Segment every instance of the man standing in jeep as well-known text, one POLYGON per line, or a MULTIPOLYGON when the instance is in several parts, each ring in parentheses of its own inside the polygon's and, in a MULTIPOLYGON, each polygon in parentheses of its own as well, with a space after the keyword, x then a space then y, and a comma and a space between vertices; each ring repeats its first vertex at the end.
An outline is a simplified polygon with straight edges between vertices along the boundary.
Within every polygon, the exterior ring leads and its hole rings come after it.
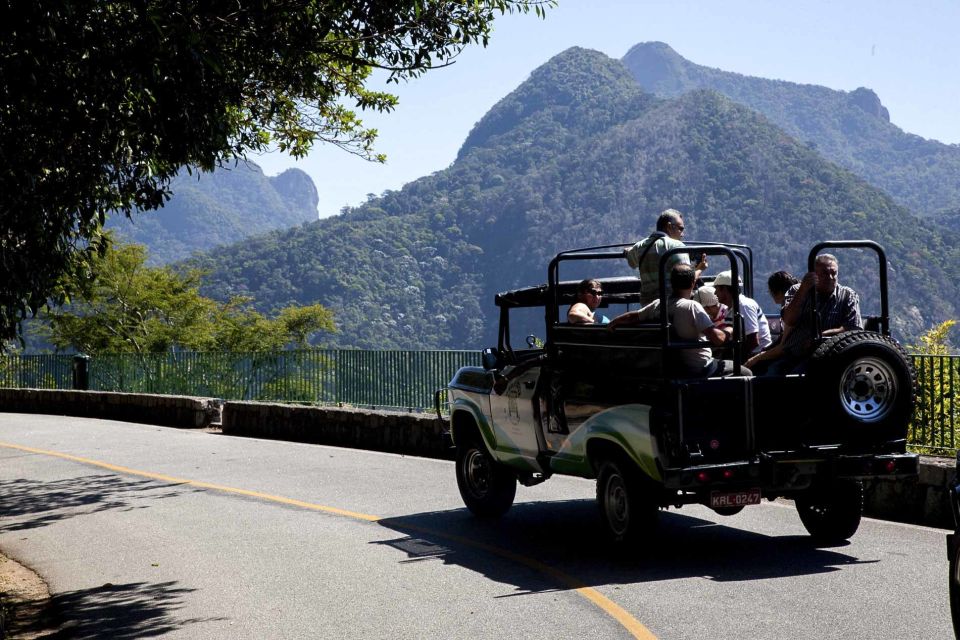
POLYGON ((783 343, 784 356, 768 368, 768 373, 786 374, 802 364, 811 351, 816 332, 812 310, 815 298, 817 315, 822 335, 826 337, 850 330, 862 328, 858 294, 852 288, 838 284, 839 265, 836 257, 830 254, 820 254, 816 258, 813 272, 808 272, 799 284, 792 286, 787 292, 782 313, 783 322, 791 327, 791 331, 783 343))
MULTIPOLYGON (((660 256, 672 248, 684 246, 682 239, 685 228, 682 214, 674 209, 666 209, 659 215, 656 225, 656 232, 625 250, 624 255, 631 268, 638 269, 641 282, 641 304, 645 305, 659 298, 658 279, 660 256)), ((665 271, 668 275, 677 264, 690 264, 689 255, 680 253, 673 256, 665 271)), ((695 282, 707 267, 706 255, 702 255, 699 262, 695 267, 695 282)), ((669 280, 666 284, 668 299, 671 295, 669 280)))

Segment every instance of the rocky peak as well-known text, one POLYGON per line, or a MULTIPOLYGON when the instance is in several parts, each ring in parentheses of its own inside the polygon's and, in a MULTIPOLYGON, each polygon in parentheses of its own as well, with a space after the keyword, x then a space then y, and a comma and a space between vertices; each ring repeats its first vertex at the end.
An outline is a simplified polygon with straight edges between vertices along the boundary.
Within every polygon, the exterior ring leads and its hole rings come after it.
POLYGON ((867 113, 880 118, 888 122, 890 121, 889 111, 882 104, 876 93, 869 88, 861 87, 849 93, 849 99, 851 103, 867 113))

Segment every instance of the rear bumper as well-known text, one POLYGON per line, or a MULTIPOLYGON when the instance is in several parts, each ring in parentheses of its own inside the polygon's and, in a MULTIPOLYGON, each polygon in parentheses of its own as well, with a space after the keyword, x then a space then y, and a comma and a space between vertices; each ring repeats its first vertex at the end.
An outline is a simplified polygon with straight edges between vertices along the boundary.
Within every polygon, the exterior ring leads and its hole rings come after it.
MULTIPOLYGON (((763 456, 752 460, 664 469, 662 475, 665 488, 672 490, 699 491, 757 486, 768 493, 803 489, 809 486, 815 477, 855 479, 896 479, 917 477, 920 456, 910 453, 899 454, 811 456, 806 454, 774 456, 763 456)), ((960 505, 954 500, 954 509, 960 509, 960 505)))

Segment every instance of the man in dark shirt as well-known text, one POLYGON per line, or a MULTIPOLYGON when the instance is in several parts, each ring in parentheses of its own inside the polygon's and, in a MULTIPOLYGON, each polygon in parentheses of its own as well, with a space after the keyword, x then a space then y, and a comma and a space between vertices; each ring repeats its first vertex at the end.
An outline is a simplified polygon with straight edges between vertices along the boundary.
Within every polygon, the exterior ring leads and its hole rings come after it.
POLYGON ((830 254, 819 254, 816 259, 813 272, 808 272, 799 284, 792 286, 787 292, 782 313, 783 323, 792 328, 783 343, 783 356, 770 366, 768 374, 783 374, 802 369, 806 359, 811 353, 816 331, 813 318, 812 306, 816 297, 816 309, 822 336, 826 337, 850 330, 862 328, 858 294, 851 288, 838 284, 839 265, 836 257, 830 254))

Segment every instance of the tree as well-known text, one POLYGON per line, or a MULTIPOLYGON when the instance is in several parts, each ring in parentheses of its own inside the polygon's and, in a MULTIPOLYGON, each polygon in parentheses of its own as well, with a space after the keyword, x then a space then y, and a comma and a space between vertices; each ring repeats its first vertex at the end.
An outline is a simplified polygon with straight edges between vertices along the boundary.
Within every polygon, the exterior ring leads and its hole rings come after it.
POLYGON ((316 400, 313 382, 327 364, 323 354, 305 350, 318 333, 336 331, 332 312, 319 304, 284 308, 272 319, 250 308, 248 298, 237 298, 222 304, 199 294, 200 271, 179 273, 170 267, 146 267, 144 246, 116 244, 108 237, 108 247, 102 256, 94 256, 89 279, 75 285, 78 295, 70 305, 43 312, 48 340, 59 348, 84 352, 95 357, 99 388, 128 391, 199 394, 241 399, 269 399, 316 400))
POLYGON ((91 278, 75 287, 79 293, 71 305, 50 310, 42 315, 48 321, 49 340, 59 349, 73 349, 90 355, 132 353, 141 357, 178 350, 255 352, 308 347, 312 337, 319 332, 336 330, 331 311, 318 304, 285 308, 273 320, 249 308, 249 299, 235 298, 227 303, 218 303, 199 294, 200 271, 179 273, 170 267, 149 267, 145 265, 146 251, 142 245, 111 244, 104 254, 93 259, 91 278))
POLYGON ((534 11, 540 16, 555 0, 339 0, 262 0, 258 2, 154 0, 133 3, 96 0, 52 0, 38 3, 9 1, 0 5, 0 131, 0 191, 0 339, 17 336, 21 321, 49 301, 59 305, 71 296, 71 286, 90 268, 107 243, 101 231, 107 212, 157 209, 169 197, 168 182, 183 166, 208 171, 225 161, 273 146, 300 157, 317 141, 333 144, 370 159, 384 161, 373 149, 376 131, 365 127, 354 110, 391 111, 398 99, 392 94, 367 88, 372 69, 383 69, 393 83, 451 63, 466 45, 488 42, 494 18, 505 13, 534 11))

